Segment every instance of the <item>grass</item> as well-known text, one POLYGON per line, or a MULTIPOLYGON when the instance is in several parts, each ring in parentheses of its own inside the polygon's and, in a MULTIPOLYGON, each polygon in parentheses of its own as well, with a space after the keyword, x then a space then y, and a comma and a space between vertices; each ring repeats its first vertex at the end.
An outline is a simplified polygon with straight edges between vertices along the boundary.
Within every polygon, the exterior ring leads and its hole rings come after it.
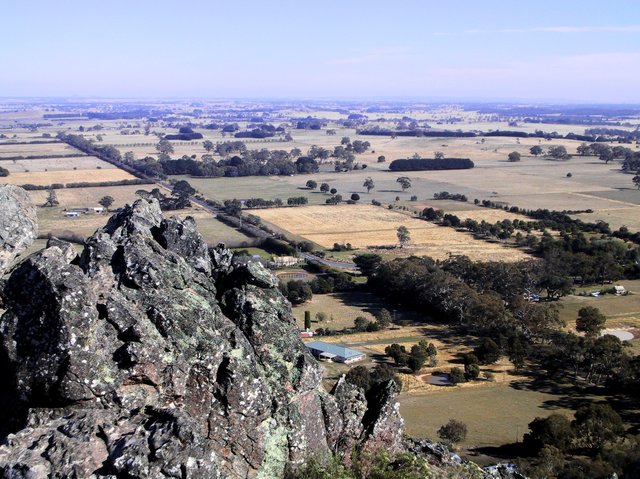
POLYGON ((436 391, 424 393, 403 393, 400 397, 400 411, 405 420, 406 431, 410 436, 437 439, 437 429, 451 419, 458 419, 468 426, 468 435, 462 445, 468 448, 477 447, 498 446, 522 440, 523 434, 528 431, 528 424, 536 417, 545 417, 553 413, 561 413, 571 417, 574 413, 570 408, 557 405, 562 396, 555 393, 525 389, 517 389, 508 383, 497 383, 483 382, 474 387, 441 387, 436 391))
POLYGON ((334 243, 344 244, 349 243, 355 248, 372 248, 398 245, 397 228, 402 225, 408 227, 411 237, 411 244, 406 248, 395 250, 395 254, 406 255, 423 255, 441 259, 445 258, 450 254, 465 254, 475 260, 494 260, 513 261, 529 257, 522 251, 496 244, 474 239, 470 234, 417 219, 405 214, 383 208, 366 205, 337 205, 335 206, 311 206, 300 208, 282 208, 255 210, 254 214, 269 222, 327 248, 332 247, 334 243))

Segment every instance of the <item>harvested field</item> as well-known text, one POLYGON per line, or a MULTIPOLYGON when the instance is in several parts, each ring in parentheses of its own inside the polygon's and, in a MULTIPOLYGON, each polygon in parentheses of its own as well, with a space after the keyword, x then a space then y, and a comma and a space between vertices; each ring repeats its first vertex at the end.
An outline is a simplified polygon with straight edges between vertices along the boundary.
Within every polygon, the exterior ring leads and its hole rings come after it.
POLYGON ((62 142, 55 143, 25 144, 18 144, 4 143, 0 144, 0 158, 5 157, 40 155, 52 155, 50 156, 69 154, 82 154, 82 152, 62 142))
POLYGON ((6 177, 0 177, 0 184, 10 184, 21 185, 25 184, 44 185, 49 185, 55 183, 93 182, 116 181, 128 179, 135 179, 135 177, 121 169, 111 168, 112 169, 88 170, 66 170, 42 172, 15 172, 6 177))
POLYGON ((0 163, 0 165, 13 173, 19 173, 53 171, 74 170, 74 168, 79 170, 114 169, 117 167, 94 156, 84 156, 82 157, 62 157, 42 159, 7 161, 0 163))
POLYGON ((317 206, 256 210, 253 213, 265 220, 296 235, 303 237, 326 248, 332 247, 334 243, 350 244, 355 248, 371 248, 397 245, 397 228, 402 225, 407 227, 411 236, 411 244, 407 247, 393 250, 393 254, 402 256, 415 255, 429 256, 439 259, 445 258, 450 254, 464 254, 475 260, 486 260, 515 261, 529 257, 519 250, 474 239, 471 235, 451 228, 438 226, 388 209, 366 205, 337 205, 335 206, 317 206))

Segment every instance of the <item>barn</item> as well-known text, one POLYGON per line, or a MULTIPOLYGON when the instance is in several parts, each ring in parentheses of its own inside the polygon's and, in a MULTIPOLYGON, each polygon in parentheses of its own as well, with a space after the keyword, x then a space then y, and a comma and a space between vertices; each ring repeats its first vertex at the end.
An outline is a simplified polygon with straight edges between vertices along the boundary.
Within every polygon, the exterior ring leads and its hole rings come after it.
POLYGON ((348 364, 365 359, 365 354, 357 350, 351 349, 339 344, 334 344, 318 341, 305 343, 306 346, 314 356, 320 360, 339 362, 348 364))

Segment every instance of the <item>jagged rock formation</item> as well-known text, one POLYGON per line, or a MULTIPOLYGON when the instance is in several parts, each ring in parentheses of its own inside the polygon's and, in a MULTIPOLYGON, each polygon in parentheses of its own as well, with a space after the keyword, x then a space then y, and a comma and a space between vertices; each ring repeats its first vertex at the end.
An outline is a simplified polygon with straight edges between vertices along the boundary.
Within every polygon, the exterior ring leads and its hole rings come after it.
POLYGON ((17 256, 30 246, 37 237, 37 224, 36 209, 26 191, 21 188, 10 185, 1 185, 0 191, 0 275, 9 268, 17 256))
POLYGON ((67 243, 52 239, 46 248, 24 260, 2 283, 2 300, 6 310, 0 320, 0 407, 6 417, 1 419, 5 444, 0 447, 0 476, 10 478, 70 477, 185 478, 279 478, 287 464, 335 453, 348 457, 353 447, 401 450, 402 423, 392 382, 367 402, 359 388, 340 380, 331 395, 321 388, 321 368, 299 340, 290 307, 277 288, 276 279, 258 263, 237 261, 223 246, 208 251, 192 220, 163 219, 157 200, 141 200, 114 216, 88 240, 81 256, 67 243))

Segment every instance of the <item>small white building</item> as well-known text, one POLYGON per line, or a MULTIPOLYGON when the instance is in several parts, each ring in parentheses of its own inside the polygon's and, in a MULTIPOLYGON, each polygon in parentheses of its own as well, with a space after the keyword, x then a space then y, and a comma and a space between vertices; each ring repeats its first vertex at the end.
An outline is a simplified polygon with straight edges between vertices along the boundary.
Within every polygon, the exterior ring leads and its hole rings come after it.
POLYGON ((615 294, 618 295, 623 295, 626 293, 626 289, 621 285, 616 285, 614 286, 615 294))
POLYGON ((103 213, 104 212, 104 208, 100 206, 98 207, 93 207, 92 209, 94 213, 99 214, 103 213))
POLYGON ((70 218, 78 217, 80 216, 80 212, 76 211, 69 211, 65 212, 64 216, 70 218))

